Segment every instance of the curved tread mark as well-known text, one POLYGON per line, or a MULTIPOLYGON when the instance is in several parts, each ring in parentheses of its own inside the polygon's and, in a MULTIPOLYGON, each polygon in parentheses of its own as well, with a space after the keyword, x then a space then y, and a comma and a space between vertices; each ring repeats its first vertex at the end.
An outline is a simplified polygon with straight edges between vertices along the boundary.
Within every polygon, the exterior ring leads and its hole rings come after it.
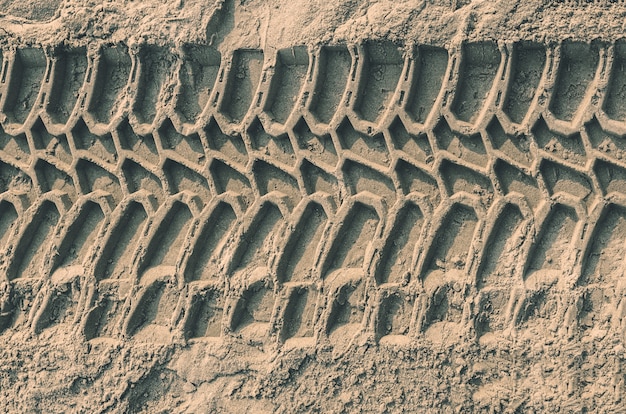
POLYGON ((457 86, 454 99, 451 107, 452 111, 460 120, 473 123, 478 117, 492 87, 501 59, 501 54, 496 44, 491 42, 478 42, 474 43, 465 43, 462 47, 462 62, 459 71, 459 83, 457 86))
POLYGON ((346 216, 339 230, 330 250, 330 254, 326 259, 326 263, 323 276, 325 276, 336 270, 348 268, 361 268, 364 264, 366 249, 375 236, 377 227, 380 219, 376 211, 371 207, 361 203, 357 202, 346 216))
POLYGON ((229 117, 232 122, 239 122, 243 119, 252 103, 255 94, 260 81, 264 60, 263 50, 238 50, 234 52, 232 59, 232 66, 229 73, 226 88, 226 92, 222 101, 220 109, 222 113, 229 117))
POLYGON ((309 57, 306 47, 302 46, 298 46, 292 48, 279 50, 277 54, 277 61, 274 75, 272 78, 266 111, 272 116, 272 118, 282 124, 287 120, 295 106, 309 66, 309 57))
MULTIPOLYGON (((176 265, 178 259, 181 254, 181 250, 184 245, 185 238, 189 229, 189 222, 192 220, 193 216, 187 205, 177 201, 175 201, 160 223, 158 228, 153 237, 150 241, 146 251, 141 270, 145 271, 160 266, 172 266, 176 265)), ((144 272, 140 271, 140 275, 144 272)))
POLYGON ((179 75, 180 88, 176 103, 175 110, 182 115, 183 119, 189 123, 195 123, 198 116, 206 106, 208 102, 216 81, 221 61, 221 55, 217 50, 209 46, 188 44, 183 47, 185 56, 179 75))
POLYGON ((572 120, 586 94, 588 88, 595 75, 599 62, 599 49, 598 45, 594 43, 588 44, 588 43, 568 41, 561 44, 561 57, 553 96, 550 103, 549 108, 556 117, 568 121, 572 120))
POLYGON ((46 200, 41 204, 24 230, 15 250, 23 253, 15 256, 14 260, 9 267, 7 273, 8 279, 25 278, 41 278, 40 271, 46 244, 50 242, 50 238, 60 219, 61 215, 54 203, 46 200))
POLYGON ((25 122, 34 106, 44 79, 43 80, 47 65, 47 60, 43 49, 32 47, 22 48, 17 50, 11 66, 6 93, 6 97, 3 106, 3 111, 7 116, 10 121, 21 124, 25 122))
POLYGON ((65 124, 68 120, 73 111, 79 96, 80 90, 84 82, 88 64, 86 52, 86 48, 78 48, 68 49, 59 51, 54 64, 52 86, 50 92, 47 108, 47 112, 55 122, 65 124))
POLYGON ((390 100, 395 90, 401 75, 403 68, 404 60, 400 51, 399 46, 391 42, 366 42, 364 46, 365 57, 363 71, 360 78, 358 98, 355 107, 355 111, 364 119, 371 122, 376 122, 390 106, 390 100))
POLYGON ((142 47, 138 54, 139 64, 139 74, 133 110, 140 123, 151 123, 156 115, 160 96, 165 85, 167 75, 174 59, 171 53, 164 47, 151 45, 142 47))
POLYGON ((536 94, 538 86, 542 76, 546 62, 546 50, 544 46, 539 44, 524 42, 518 42, 513 45, 513 49, 511 65, 511 76, 503 106, 503 110, 513 122, 521 124, 525 117, 536 94))
POLYGON ((406 110, 415 121, 424 124, 431 111, 440 92, 448 64, 448 53, 446 49, 427 47, 418 47, 418 57, 413 63, 415 67, 409 99, 407 103, 406 110))
POLYGON ((347 85, 348 78, 352 64, 352 59, 345 45, 336 47, 323 47, 320 51, 318 62, 318 75, 316 83, 316 90, 311 101, 309 109, 316 118, 323 123, 328 124, 336 112, 347 85))
POLYGON ((322 240, 322 236, 324 232, 328 218, 323 208, 318 203, 309 203, 306 208, 283 250, 280 261, 277 268, 277 274, 279 282, 283 283, 290 282, 295 282, 310 281, 315 265, 316 253, 318 246, 322 240))
POLYGON ((188 281, 205 280, 215 280, 219 277, 220 271, 220 257, 221 247, 233 229, 237 221, 237 217, 231 206, 225 203, 219 203, 206 221, 190 257, 186 272, 188 281))
POLYGON ((420 236, 424 217, 419 207, 413 204, 407 204, 399 213, 382 252, 381 261, 375 274, 376 281, 380 284, 387 283, 396 283, 409 282, 412 269, 413 250, 420 236))
POLYGON ((560 204, 556 204, 552 209, 548 216, 542 225, 537 240, 531 250, 526 271, 525 279, 528 284, 530 278, 536 279, 538 278, 537 282, 542 282, 547 277, 549 282, 551 274, 542 275, 539 271, 543 270, 564 271, 569 255, 574 229, 579 218, 573 208, 560 204))
POLYGON ((621 41, 616 43, 615 48, 615 56, 611 70, 610 78, 607 87, 607 94, 603 104, 603 108, 606 114, 612 119, 623 121, 626 117, 626 108, 622 103, 626 101, 626 42, 621 41))
POLYGON ((141 204, 136 202, 131 202, 125 209, 119 220, 112 231, 103 249, 104 252, 96 266, 95 273, 97 279, 126 279, 130 278, 131 269, 130 265, 139 241, 143 234, 142 229, 148 216, 145 210, 141 204))
POLYGON ((121 105, 121 97, 123 89, 125 88, 129 81, 131 69, 131 59, 126 46, 123 45, 105 46, 100 51, 93 82, 90 93, 89 103, 86 110, 92 115, 97 122, 108 124, 116 114, 121 105))
POLYGON ((233 271, 248 269, 255 267, 264 267, 268 265, 270 259, 273 255, 274 240, 281 235, 278 231, 283 221, 283 217, 279 209, 272 203, 265 203, 257 212, 255 216, 241 237, 233 256, 230 268, 233 271))

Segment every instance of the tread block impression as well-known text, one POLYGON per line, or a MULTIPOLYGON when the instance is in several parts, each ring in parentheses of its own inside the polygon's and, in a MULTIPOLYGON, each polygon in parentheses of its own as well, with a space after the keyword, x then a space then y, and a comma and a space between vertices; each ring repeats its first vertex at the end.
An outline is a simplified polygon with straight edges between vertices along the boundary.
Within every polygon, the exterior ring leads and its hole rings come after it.
POLYGON ((282 227, 284 219, 278 207, 274 204, 269 202, 262 205, 247 228, 239 239, 239 243, 233 255, 230 267, 231 272, 235 271, 248 269, 252 270, 256 267, 266 267, 273 255, 274 240, 281 235, 278 230, 282 227))
POLYGON ((337 151, 330 135, 329 134, 317 135, 312 132, 307 122, 304 118, 301 118, 293 129, 294 136, 301 152, 306 157, 314 161, 322 162, 332 168, 336 165, 338 160, 337 151))
POLYGON ((296 104, 301 89, 305 81, 306 74, 309 69, 309 56, 306 47, 301 46, 279 50, 277 54, 277 60, 274 74, 271 83, 266 110, 272 117, 275 120, 282 124, 287 120, 296 104))
POLYGON ((87 109, 97 122, 108 124, 117 112, 121 105, 122 92, 129 82, 132 62, 126 46, 119 44, 120 45, 106 46, 101 48, 97 61, 95 73, 92 74, 93 80, 93 84, 87 109))
POLYGON ((18 219, 18 213, 15 207, 11 202, 4 200, 0 201, 0 248, 4 248, 18 219))
POLYGON ((479 166, 484 167, 488 161, 486 149, 480 134, 466 135, 454 133, 450 128, 446 120, 443 116, 433 131, 438 147, 447 151, 460 159, 479 166))
POLYGON ((471 169, 444 159, 441 164, 439 170, 449 195, 464 192, 469 194, 486 195, 488 198, 492 191, 492 184, 488 177, 471 169))
POLYGON ((581 285, 596 285, 607 288, 614 287, 618 284, 622 276, 621 265, 624 261, 626 249, 622 235, 626 230, 626 207, 611 204, 606 207, 597 223, 587 251, 585 257, 581 275, 578 284, 581 285))
POLYGON ((337 110, 347 86, 348 78, 351 71, 352 61, 351 55, 345 46, 337 46, 335 47, 323 47, 320 51, 318 59, 317 74, 315 87, 316 89, 311 101, 309 108, 310 112, 322 123, 328 124, 337 110))
POLYGON ((289 137, 287 134, 282 134, 278 136, 273 136, 267 133, 261 122, 258 118, 255 118, 246 132, 250 140, 253 149, 265 155, 270 157, 274 160, 289 166, 293 166, 296 162, 296 158, 294 154, 294 150, 289 137))
POLYGON ((388 200, 394 200, 396 193, 393 181, 387 176, 378 171, 356 162, 347 159, 342 167, 342 171, 344 175, 344 183, 349 194, 355 195, 361 192, 369 192, 388 200))
POLYGON ((47 107, 47 112, 55 122, 65 124, 68 120, 73 111, 78 99, 80 91, 85 79, 88 63, 86 53, 86 49, 84 48, 78 48, 62 50, 57 53, 53 68, 52 86, 47 107))
POLYGON ((201 165, 205 162, 205 152, 200 137, 196 132, 188 135, 184 135, 178 132, 172 123, 170 119, 166 119, 157 131, 158 135, 161 140, 161 144, 164 150, 172 150, 172 151, 193 163, 201 165))
POLYGON ((477 277, 477 288, 481 289, 493 287, 505 287, 509 288, 516 282, 510 277, 514 270, 514 263, 519 263, 519 255, 524 253, 520 249, 526 236, 523 224, 524 218, 518 206, 511 204, 507 204, 499 215, 494 225, 494 229, 488 239, 481 262, 477 277))
POLYGON ((462 47, 462 60, 459 70, 459 78, 453 102, 451 106, 452 111, 460 120, 472 123, 476 120, 492 88, 493 84, 501 59, 501 54, 496 44, 491 42, 478 42, 474 43, 465 43, 462 47))
POLYGON ((80 264, 87 258, 86 253, 95 241, 99 231, 101 222, 106 218, 99 204, 88 201, 80 207, 80 212, 74 221, 68 226, 65 234, 58 248, 57 262, 55 268, 68 267, 74 265, 80 264))
POLYGON ((251 204, 253 196, 250 182, 244 174, 221 161, 217 159, 214 159, 209 168, 209 172, 217 192, 219 194, 231 191, 242 196, 247 204, 251 204))
POLYGON ((103 248, 103 253, 95 268, 95 275, 98 280, 105 279, 125 279, 130 276, 132 259, 135 253, 139 241, 143 234, 142 230, 147 219, 148 215, 143 206, 137 202, 131 202, 125 208, 117 223, 112 224, 113 229, 103 248))
POLYGON ((414 70, 409 97, 407 101, 406 110, 413 119, 419 123, 424 123, 431 112, 438 96, 441 90, 448 64, 448 53, 446 49, 423 46, 418 48, 418 56, 413 62, 414 70))
POLYGON ((49 133, 41 118, 38 118, 30 129, 30 131, 35 149, 40 150, 44 150, 45 154, 50 157, 54 157, 69 166, 72 163, 73 157, 66 134, 54 135, 49 133))
POLYGON ((433 151, 426 133, 422 133, 415 135, 409 133, 401 119, 398 116, 392 123, 388 131, 392 142, 395 148, 402 151, 418 162, 425 165, 433 161, 433 151))
POLYGON ((346 215, 342 225, 337 234, 325 263, 323 275, 326 276, 335 270, 339 270, 348 268, 359 269, 364 265, 366 249, 370 243, 374 238, 380 218, 377 213, 372 207, 357 201, 346 215))
POLYGON ((167 341, 171 336, 172 319, 178 300, 178 293, 172 284, 161 281, 156 281, 141 290, 135 307, 131 312, 130 316, 126 324, 126 330, 127 334, 133 336, 140 341, 156 343, 161 343, 167 341))
POLYGON ((549 108, 556 117, 567 121, 571 121, 576 113, 583 99, 592 80, 594 79, 599 62, 599 46, 595 43, 588 44, 588 43, 568 41, 561 44, 561 49, 560 60, 556 82, 553 95, 550 103, 549 108))
POLYGON ((97 157, 106 163, 115 164, 118 158, 117 150, 111 134, 107 133, 104 135, 98 135, 91 132, 88 127, 82 119, 80 119, 71 131, 71 136, 73 139, 75 147, 79 150, 83 150, 87 152, 91 155, 97 157))
POLYGON ((148 246, 140 269, 140 274, 148 270, 162 266, 175 266, 185 244, 185 237, 189 229, 189 224, 193 216, 188 206, 181 202, 175 201, 164 216, 148 246))
POLYGON ((281 335, 281 340, 284 341, 290 340, 295 341, 305 338, 313 338, 315 333, 316 312, 317 298, 318 292, 311 286, 297 286, 291 290, 288 303, 285 309, 281 335))
POLYGON ((620 194, 626 194, 626 169, 622 168, 610 163, 601 160, 597 160, 593 168, 603 192, 607 195, 613 192, 620 194))
POLYGON ((530 166, 534 158, 530 150, 530 141, 525 134, 520 134, 513 136, 506 133, 497 117, 494 117, 487 127, 486 130, 487 135, 486 139, 490 141, 493 148, 501 152, 514 161, 518 162, 526 166, 530 166))
POLYGON ((559 273, 566 270, 567 262, 569 255, 574 230, 578 220, 578 216, 573 208, 560 204, 556 204, 540 227, 538 239, 532 247, 530 255, 528 257, 528 265, 524 276, 527 284, 534 282, 533 286, 543 283, 550 283, 554 277, 559 277, 554 272, 559 273))
POLYGON ((419 207, 414 204, 409 203, 400 210, 381 255, 381 261, 375 274, 375 278, 378 284, 391 283, 398 283, 409 282, 412 269, 413 252, 420 237, 424 217, 419 207))
POLYGON ((617 120, 622 120, 626 119, 626 106, 622 103, 626 101, 626 42, 620 41, 615 44, 615 56, 610 74, 609 84, 607 88, 607 94, 603 104, 603 108, 606 114, 611 118, 617 120))
POLYGON ((385 139, 382 133, 374 134, 364 134, 356 130, 347 116, 337 129, 337 135, 343 148, 368 161, 385 166, 389 165, 390 161, 389 151, 385 142, 385 139))
POLYGON ((469 251, 478 222, 478 218, 474 208, 458 203, 452 206, 445 216, 435 234, 426 259, 424 276, 425 284, 440 284, 447 279, 464 274, 470 260, 469 251))
POLYGON ((26 226, 19 241, 16 246, 16 251, 24 252, 20 255, 16 255, 10 264, 7 272, 7 276, 9 280, 20 278, 39 278, 43 276, 40 273, 43 257, 46 251, 46 247, 50 243, 51 237, 61 217, 61 214, 53 202, 46 200, 39 206, 34 214, 32 219, 26 226))
POLYGON ((404 60, 400 51, 399 46, 391 42, 368 42, 364 44, 364 50, 365 54, 360 81, 358 97, 355 104, 355 111, 364 119, 371 122, 376 122, 390 106, 390 100, 395 90, 401 75, 403 68, 404 60))
POLYGON ((221 55, 217 50, 211 47, 202 45, 192 45, 190 44, 183 47, 185 56, 179 74, 180 89, 178 95, 175 108, 177 112, 181 114, 184 120, 189 123, 195 123, 198 116, 206 106, 214 88, 221 62, 221 55))
POLYGON ((190 310, 190 314, 185 324, 185 330, 187 338, 191 339, 202 338, 215 338, 220 337, 222 333, 223 305, 224 300, 223 293, 218 290, 208 289, 198 293, 194 296, 190 310))
POLYGON ((379 306, 379 311, 376 329, 376 338, 383 344, 393 344, 406 342, 412 323, 412 315, 415 299, 399 291, 397 292, 386 292, 379 306))
POLYGON ((117 126, 115 131, 122 149, 131 151, 134 157, 140 157, 149 163, 156 164, 159 162, 159 155, 153 134, 141 135, 136 134, 126 118, 117 126))
POLYGON ((92 309, 88 314, 85 320, 83 332, 87 341, 99 338, 115 338, 118 333, 118 327, 123 308, 126 290, 122 288, 120 284, 99 285, 98 297, 92 309))
POLYGON ((240 122, 245 116, 253 102, 260 80, 264 62, 264 53, 260 50, 238 50, 233 53, 231 69, 228 76, 225 94, 220 107, 222 113, 228 117, 233 122, 240 122))
POLYGON ((4 192, 12 190, 16 191, 18 193, 24 193, 33 195, 34 189, 31 177, 22 170, 4 162, 0 161, 0 192, 4 193, 4 192))
POLYGON ((567 136, 562 135, 551 131, 542 116, 537 122, 531 130, 532 134, 536 141, 539 148, 554 156, 556 156, 566 161, 575 163, 581 165, 585 165, 587 158, 586 151, 580 133, 577 132, 567 136))
POLYGON ((162 202, 164 198, 164 194, 163 185, 160 178, 151 172, 143 167, 138 163, 130 159, 126 159, 122 164, 121 169, 126 187, 128 192, 132 194, 140 190, 144 190, 155 196, 159 202, 162 202))
POLYGON ((139 63, 139 70, 136 66, 134 71, 138 71, 137 87, 133 110, 140 123, 151 123, 156 115, 158 108, 158 104, 161 92, 164 87, 168 73, 172 65, 173 59, 172 55, 167 48, 158 46, 151 45, 142 47, 138 55, 139 63))
POLYGON ((163 171, 167 179, 170 191, 173 195, 183 191, 188 191, 199 196, 202 203, 207 202, 211 199, 211 195, 208 183, 205 177, 197 172, 177 162, 167 159, 163 165, 163 171))
POLYGON ((27 119, 31 111, 36 104, 36 100, 38 96, 44 80, 44 75, 48 66, 46 57, 43 49, 32 47, 30 48, 22 48, 17 50, 12 63, 9 76, 7 81, 8 85, 5 99, 2 110, 6 114, 9 121, 21 124, 27 119))
POLYGON ((0 125, 0 157, 3 158, 7 156, 13 158, 15 161, 20 162, 28 163, 30 156, 30 150, 26 135, 22 133, 17 135, 13 135, 6 133, 0 125))
POLYGON ((365 284, 361 279, 356 279, 341 286, 332 293, 331 301, 328 305, 329 311, 326 329, 326 333, 329 337, 331 342, 336 346, 340 346, 344 342, 349 341, 361 324, 364 316, 365 284))
POLYGON ((80 158, 76 164, 76 168, 79 184, 83 194, 87 194, 97 190, 100 190, 110 194, 117 203, 121 202, 123 197, 122 190, 118 178, 113 174, 101 167, 89 161, 80 158))
POLYGON ((328 218, 323 208, 315 202, 311 202, 307 206, 284 248, 280 261, 277 267, 277 276, 280 283, 310 281, 315 267, 316 253, 323 236, 328 218))
POLYGON ((228 203, 220 202, 212 212, 201 228, 195 247, 191 252, 188 264, 185 273, 187 281, 208 280, 218 280, 220 273, 220 257, 221 249, 230 233, 235 228, 237 217, 232 207, 228 203))
POLYGON ((34 168, 38 184, 42 193, 45 193, 54 190, 58 190, 67 194, 68 194, 71 199, 75 199, 76 195, 76 190, 73 179, 64 171, 61 170, 44 160, 40 159, 36 161, 34 168))
POLYGON ((247 338, 262 338, 268 334, 270 322, 274 307, 275 299, 275 295, 271 287, 266 285, 262 282, 257 282, 244 291, 238 300, 233 311, 231 325, 231 329, 235 332, 247 338))
POLYGON ((214 154, 227 158, 229 162, 234 162, 244 166, 248 163, 248 153, 244 142, 240 134, 224 134, 215 119, 211 119, 210 123, 205 127, 205 131, 210 149, 214 151, 214 154))
POLYGON ((525 117, 535 96, 540 81, 542 77, 546 61, 546 50, 544 46, 539 44, 527 42, 518 42, 513 45, 513 49, 511 61, 511 76, 503 106, 503 110, 513 122, 521 124, 525 117))
POLYGON ((593 148, 594 148, 603 153, 604 155, 620 161, 626 160, 626 141, 623 136, 611 134, 603 130, 597 118, 593 116, 592 120, 585 124, 584 132, 585 132, 593 148))

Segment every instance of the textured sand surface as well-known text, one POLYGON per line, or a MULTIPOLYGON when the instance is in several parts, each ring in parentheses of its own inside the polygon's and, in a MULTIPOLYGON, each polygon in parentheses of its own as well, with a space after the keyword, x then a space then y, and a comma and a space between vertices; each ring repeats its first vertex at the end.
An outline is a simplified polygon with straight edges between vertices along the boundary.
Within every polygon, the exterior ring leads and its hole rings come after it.
POLYGON ((49 2, 0 2, 0 412, 286 412, 622 412, 626 406, 625 362, 626 150, 626 3, 619 1, 289 1, 285 0, 49 2))

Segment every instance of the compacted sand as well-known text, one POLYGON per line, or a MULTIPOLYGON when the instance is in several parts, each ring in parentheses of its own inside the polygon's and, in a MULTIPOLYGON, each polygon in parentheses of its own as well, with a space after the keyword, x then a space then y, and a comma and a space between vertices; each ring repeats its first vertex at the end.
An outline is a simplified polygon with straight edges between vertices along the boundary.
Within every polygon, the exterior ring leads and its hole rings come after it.
POLYGON ((0 412, 249 412, 254 413, 337 412, 622 412, 626 406, 625 362, 626 318, 626 42, 624 1, 499 1, 441 0, 419 1, 167 0, 90 2, 74 0, 45 2, 0 0, 0 412))

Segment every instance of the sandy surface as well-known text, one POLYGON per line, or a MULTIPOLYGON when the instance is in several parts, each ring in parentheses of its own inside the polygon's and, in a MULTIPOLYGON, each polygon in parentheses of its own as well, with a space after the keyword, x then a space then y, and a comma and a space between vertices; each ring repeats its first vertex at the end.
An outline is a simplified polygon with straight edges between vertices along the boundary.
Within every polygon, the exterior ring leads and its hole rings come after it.
POLYGON ((621 412, 626 403, 624 275, 626 251, 626 45, 623 41, 626 6, 621 2, 483 1, 179 1, 35 2, 0 0, 0 368, 0 412, 621 412))

